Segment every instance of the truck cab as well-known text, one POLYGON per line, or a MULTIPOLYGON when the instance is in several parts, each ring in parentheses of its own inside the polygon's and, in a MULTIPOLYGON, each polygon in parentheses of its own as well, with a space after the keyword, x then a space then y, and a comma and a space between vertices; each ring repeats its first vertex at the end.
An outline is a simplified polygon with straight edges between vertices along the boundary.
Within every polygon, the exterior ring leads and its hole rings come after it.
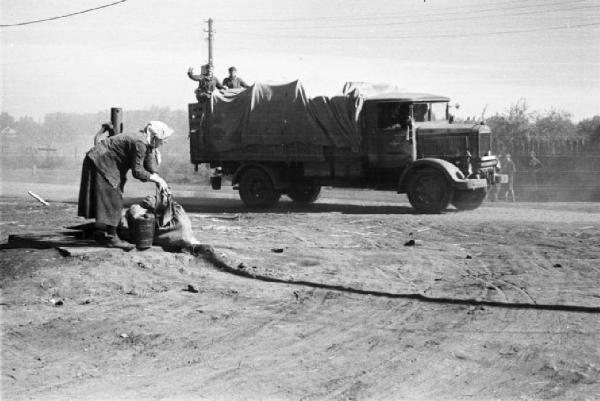
MULTIPOLYGON (((408 194, 413 206, 424 211, 435 211, 450 203, 461 209, 474 209, 485 199, 487 186, 494 185, 497 179, 495 172, 499 160, 491 153, 491 130, 483 124, 454 124, 450 109, 449 98, 425 93, 387 93, 366 98, 363 108, 362 125, 364 151, 367 155, 368 165, 371 174, 378 177, 399 176, 398 192, 408 194), (427 172, 428 186, 441 188, 437 195, 425 194, 417 195, 413 193, 418 185, 414 177, 423 174, 427 172), (430 205, 425 205, 428 196, 438 198, 437 202, 432 200, 430 205)), ((435 192, 431 187, 429 192, 435 192)))
POLYGON ((483 124, 454 123, 450 110, 449 99, 441 96, 420 93, 402 94, 391 93, 368 98, 365 102, 363 110, 363 131, 370 165, 382 168, 401 168, 414 161, 424 158, 437 158, 449 161, 460 167, 464 174, 468 176, 475 174, 488 178, 498 163, 497 157, 492 155, 491 146, 491 130, 483 124))

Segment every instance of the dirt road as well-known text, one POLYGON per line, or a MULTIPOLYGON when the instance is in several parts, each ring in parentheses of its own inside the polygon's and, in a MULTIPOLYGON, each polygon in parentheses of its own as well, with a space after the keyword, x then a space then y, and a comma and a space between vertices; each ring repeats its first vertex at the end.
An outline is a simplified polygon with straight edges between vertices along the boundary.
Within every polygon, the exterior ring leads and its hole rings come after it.
MULTIPOLYGON (((1 249, 2 324, 2 389, 3 399, 161 399, 364 400, 375 399, 442 400, 524 400, 553 399, 594 400, 600 393, 600 314, 433 303, 266 282, 236 276, 216 270, 211 264, 187 254, 173 254, 154 249, 145 252, 108 250, 81 258, 63 257, 55 250, 1 249), (52 305, 51 299, 62 299, 62 306, 52 305)), ((300 210, 285 202, 269 213, 247 212, 229 191, 222 199, 176 190, 175 194, 190 214, 199 240, 213 245, 246 270, 261 275, 391 293, 420 293, 429 296, 539 304, 600 306, 600 204, 583 203, 529 204, 487 204, 475 211, 430 216, 413 214, 405 200, 389 193, 326 191, 323 201, 300 210), (418 246, 403 246, 411 238, 418 246)), ((76 222, 74 205, 57 196, 48 208, 3 186, 1 240, 5 243, 8 233, 48 230, 76 222)))

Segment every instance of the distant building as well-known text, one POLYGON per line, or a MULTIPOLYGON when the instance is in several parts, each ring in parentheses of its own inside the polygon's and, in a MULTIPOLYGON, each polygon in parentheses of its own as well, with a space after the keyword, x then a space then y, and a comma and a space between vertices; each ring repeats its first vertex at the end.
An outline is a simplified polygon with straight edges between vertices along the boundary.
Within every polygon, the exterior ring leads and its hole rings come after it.
POLYGON ((15 138, 17 135, 17 131, 16 131, 10 127, 4 127, 0 132, 0 137, 3 138, 15 138))

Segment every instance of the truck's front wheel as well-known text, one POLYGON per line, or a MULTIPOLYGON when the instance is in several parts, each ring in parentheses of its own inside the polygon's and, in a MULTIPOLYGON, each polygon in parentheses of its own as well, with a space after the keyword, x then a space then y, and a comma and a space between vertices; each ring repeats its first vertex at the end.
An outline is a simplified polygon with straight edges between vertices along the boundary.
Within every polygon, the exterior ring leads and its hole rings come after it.
POLYGON ((455 191, 452 201, 452 203, 457 209, 462 210, 472 210, 476 209, 481 205, 484 200, 486 196, 487 192, 485 188, 481 188, 473 190, 465 190, 455 191))
POLYGON ((246 206, 253 208, 267 208, 271 207, 277 203, 281 195, 279 191, 275 187, 269 175, 263 170, 259 168, 250 168, 244 172, 239 183, 239 191, 240 197, 246 206))
POLYGON ((321 190, 321 186, 309 181, 303 182, 294 183, 287 193, 288 197, 295 203, 304 205, 309 204, 314 202, 318 199, 321 190))
POLYGON ((416 211, 422 213, 438 213, 446 209, 452 199, 453 193, 453 189, 443 173, 436 170, 428 169, 415 172, 409 180, 407 193, 409 201, 416 211))

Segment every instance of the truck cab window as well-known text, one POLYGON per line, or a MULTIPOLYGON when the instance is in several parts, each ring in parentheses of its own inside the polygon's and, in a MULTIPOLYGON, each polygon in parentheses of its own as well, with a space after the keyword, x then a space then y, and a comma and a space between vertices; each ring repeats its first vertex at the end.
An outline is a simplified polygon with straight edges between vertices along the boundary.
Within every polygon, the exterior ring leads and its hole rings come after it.
POLYGON ((441 121, 447 121, 446 113, 447 114, 447 102, 433 102, 431 103, 414 103, 413 110, 414 118, 416 122, 441 121))
POLYGON ((429 121, 429 105, 426 103, 415 103, 413 106, 413 112, 414 118, 416 122, 422 122, 429 121))
POLYGON ((446 121, 447 119, 447 103, 445 102, 436 102, 430 104, 430 120, 428 121, 446 121))
POLYGON ((407 126, 410 120, 409 113, 409 106, 407 103, 385 102, 377 105, 377 129, 400 129, 403 127, 407 126))

